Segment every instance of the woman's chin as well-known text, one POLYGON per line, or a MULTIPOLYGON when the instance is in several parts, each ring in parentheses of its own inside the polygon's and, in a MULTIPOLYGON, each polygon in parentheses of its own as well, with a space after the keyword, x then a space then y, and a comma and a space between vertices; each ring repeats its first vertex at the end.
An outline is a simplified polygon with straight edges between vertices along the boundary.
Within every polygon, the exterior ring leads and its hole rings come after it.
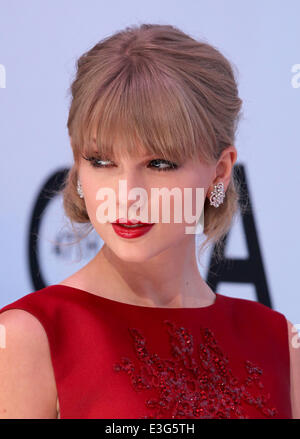
POLYGON ((139 249, 135 247, 136 248, 128 248, 128 245, 126 249, 124 246, 113 246, 115 247, 111 247, 111 249, 117 256, 117 257, 125 262, 140 263, 146 262, 148 260, 152 258, 155 254, 153 250, 144 248, 139 249))

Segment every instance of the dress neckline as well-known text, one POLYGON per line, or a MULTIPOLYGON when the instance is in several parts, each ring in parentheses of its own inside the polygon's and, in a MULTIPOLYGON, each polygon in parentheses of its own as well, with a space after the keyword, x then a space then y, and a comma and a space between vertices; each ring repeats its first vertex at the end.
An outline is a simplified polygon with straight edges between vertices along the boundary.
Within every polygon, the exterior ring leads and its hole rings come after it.
POLYGON ((60 284, 55 284, 51 287, 59 287, 64 289, 68 291, 75 290, 79 294, 101 302, 101 301, 109 303, 116 305, 128 307, 134 309, 152 310, 169 311, 183 311, 187 310, 189 311, 193 310, 197 311, 214 310, 218 306, 220 299, 220 294, 215 292, 215 299, 213 303, 207 306, 197 307, 166 307, 148 306, 132 304, 125 302, 119 301, 112 299, 78 288, 66 285, 60 284))

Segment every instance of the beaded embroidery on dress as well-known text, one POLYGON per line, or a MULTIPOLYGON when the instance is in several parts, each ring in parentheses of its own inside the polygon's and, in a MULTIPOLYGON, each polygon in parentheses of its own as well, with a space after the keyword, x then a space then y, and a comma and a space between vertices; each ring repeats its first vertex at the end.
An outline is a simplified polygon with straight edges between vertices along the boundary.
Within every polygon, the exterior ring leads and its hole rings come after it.
POLYGON ((200 327, 202 343, 198 344, 196 353, 194 350, 194 342, 193 337, 186 328, 177 325, 169 320, 163 320, 168 330, 172 358, 162 359, 157 354, 148 352, 146 340, 139 330, 135 328, 129 328, 129 332, 133 340, 135 353, 139 361, 139 367, 137 371, 130 357, 122 357, 120 362, 113 364, 114 372, 124 371, 128 374, 134 389, 139 392, 149 389, 155 389, 157 397, 145 401, 145 419, 174 418, 249 418, 242 406, 242 401, 255 407, 268 417, 275 416, 278 412, 276 408, 268 405, 270 394, 264 394, 263 390, 264 386, 261 380, 263 370, 247 359, 244 363, 246 377, 242 383, 232 373, 227 356, 223 353, 216 340, 213 332, 207 328, 200 327))
POLYGON ((160 308, 137 306, 115 301, 67 286, 54 285, 28 294, 2 308, 0 312, 10 309, 22 309, 35 315, 44 327, 48 338, 57 391, 57 418, 71 419, 206 418, 273 418, 292 419, 289 340, 287 320, 284 315, 257 302, 218 295, 215 305, 201 308, 160 308))

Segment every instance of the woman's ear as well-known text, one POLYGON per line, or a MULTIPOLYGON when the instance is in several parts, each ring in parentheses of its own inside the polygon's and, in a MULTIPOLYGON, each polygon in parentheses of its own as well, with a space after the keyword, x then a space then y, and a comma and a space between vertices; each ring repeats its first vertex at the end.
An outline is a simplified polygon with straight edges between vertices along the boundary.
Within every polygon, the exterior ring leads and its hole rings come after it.
POLYGON ((233 168, 235 161, 236 163, 237 157, 237 151, 235 147, 236 146, 230 145, 222 151, 221 155, 216 166, 216 181, 222 181, 224 185, 224 189, 226 193, 226 191, 230 181, 233 168))

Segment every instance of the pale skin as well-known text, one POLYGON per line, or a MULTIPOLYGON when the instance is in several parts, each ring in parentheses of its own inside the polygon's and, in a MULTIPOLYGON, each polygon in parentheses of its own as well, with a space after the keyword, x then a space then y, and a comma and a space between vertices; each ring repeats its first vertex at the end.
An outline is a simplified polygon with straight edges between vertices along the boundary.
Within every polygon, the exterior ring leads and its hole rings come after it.
MULTIPOLYGON (((179 307, 205 307, 214 303, 215 295, 200 275, 195 257, 194 235, 185 235, 184 229, 187 224, 156 224, 149 233, 137 239, 127 240, 116 235, 109 223, 103 224, 98 223, 95 212, 100 200, 95 200, 95 194, 99 186, 111 187, 117 191, 118 179, 127 179, 128 193, 131 187, 144 187, 148 192, 151 187, 203 187, 208 197, 217 182, 222 181, 226 192, 237 155, 235 147, 231 146, 224 151, 217 163, 209 166, 199 162, 189 161, 180 169, 163 172, 147 167, 150 161, 159 157, 131 157, 118 162, 114 168, 92 168, 89 162, 81 159, 78 169, 85 199, 86 207, 92 224, 105 243, 101 250, 88 264, 60 283, 88 291, 94 294, 120 301, 142 306, 179 307)), ((30 313, 20 310, 9 310, 0 314, 0 324, 5 325, 7 337, 6 349, 0 349, 0 376, 6 378, 0 380, 0 419, 19 418, 57 418, 57 392, 47 336, 41 323, 30 313)), ((291 397, 293 418, 300 418, 300 348, 293 348, 291 340, 296 336, 292 329, 292 323, 288 321, 290 354, 291 397)), ((128 208, 133 201, 128 200, 128 208)))
MULTIPOLYGON (((124 302, 145 306, 182 307, 198 307, 210 305, 215 301, 215 295, 200 275, 195 255, 195 234, 185 234, 185 227, 191 224, 183 222, 179 223, 156 223, 149 233, 133 240, 121 238, 115 233, 110 223, 102 224, 97 221, 96 210, 100 203, 95 197, 99 187, 110 187, 117 193, 119 181, 126 179, 128 194, 131 188, 142 187, 148 192, 149 212, 151 208, 151 188, 179 188, 183 194, 185 188, 204 188, 205 194, 212 191, 214 182, 223 181, 225 190, 228 186, 233 165, 236 160, 236 149, 232 146, 225 151, 217 164, 209 166, 191 159, 175 170, 159 171, 149 164, 157 157, 145 156, 130 157, 116 163, 114 167, 100 168, 93 168, 88 160, 81 159, 78 172, 84 195, 85 204, 92 224, 105 243, 93 260, 74 275, 61 282, 107 297, 124 302)), ((135 200, 128 200, 127 205, 129 209, 135 200)), ((117 209, 123 200, 117 200, 117 209)), ((163 161, 159 166, 166 166, 163 161)))

